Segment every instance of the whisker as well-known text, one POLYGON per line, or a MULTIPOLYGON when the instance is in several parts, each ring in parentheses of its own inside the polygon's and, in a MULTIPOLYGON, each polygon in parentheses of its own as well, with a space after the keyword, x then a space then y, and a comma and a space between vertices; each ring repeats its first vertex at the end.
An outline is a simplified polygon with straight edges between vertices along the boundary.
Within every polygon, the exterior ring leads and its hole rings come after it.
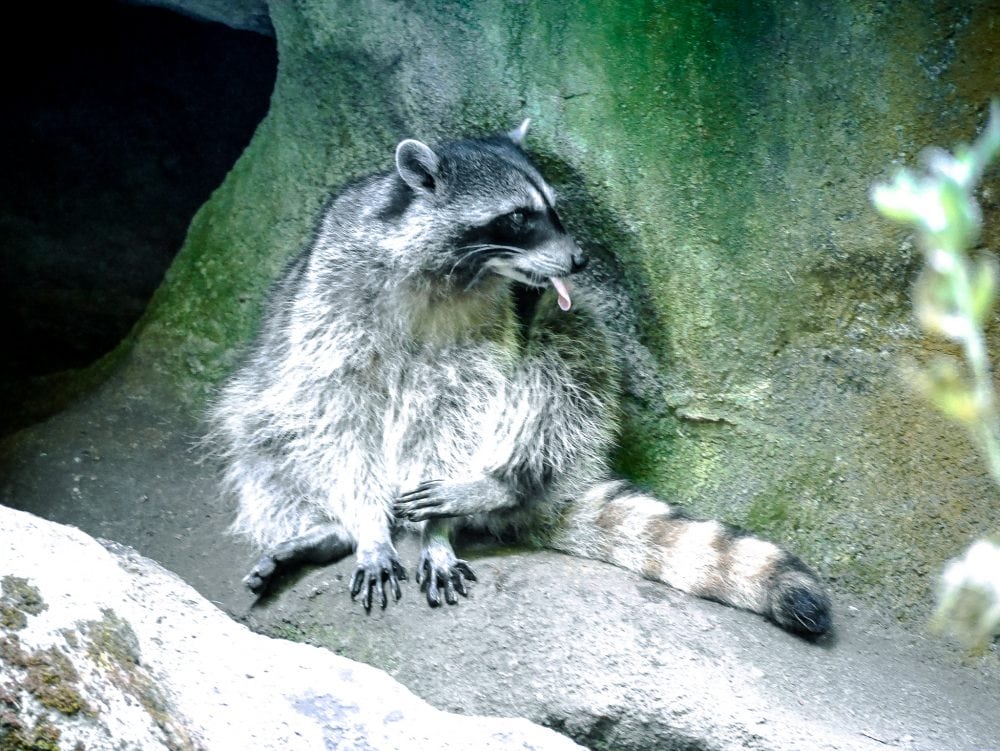
POLYGON ((468 261, 477 254, 484 253, 492 248, 482 247, 477 249, 474 249, 458 257, 458 258, 449 270, 448 274, 449 276, 454 273, 456 269, 459 265, 468 261))
POLYGON ((506 251, 517 254, 522 254, 526 252, 524 249, 520 247, 495 244, 474 244, 472 245, 460 246, 458 250, 473 250, 479 252, 490 250, 502 251, 506 251))
POLYGON ((458 247, 458 251, 466 251, 457 259, 449 270, 448 275, 454 274, 456 268, 463 263, 467 262, 476 255, 483 254, 490 252, 500 252, 506 255, 513 253, 524 253, 522 249, 510 246, 497 245, 493 244, 475 244, 458 247))
POLYGON ((477 283, 486 270, 485 266, 479 269, 470 281, 465 287, 464 291, 467 292, 477 283))

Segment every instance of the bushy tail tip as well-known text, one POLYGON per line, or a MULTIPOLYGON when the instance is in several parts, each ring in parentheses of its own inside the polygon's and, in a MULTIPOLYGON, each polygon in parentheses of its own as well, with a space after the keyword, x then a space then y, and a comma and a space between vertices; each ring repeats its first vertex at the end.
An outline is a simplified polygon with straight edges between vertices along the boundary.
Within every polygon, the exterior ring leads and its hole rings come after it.
POLYGON ((770 611, 769 616, 776 624, 789 631, 810 639, 818 638, 831 631, 833 625, 831 601, 820 585, 811 575, 800 571, 790 571, 776 576, 770 594, 770 611))

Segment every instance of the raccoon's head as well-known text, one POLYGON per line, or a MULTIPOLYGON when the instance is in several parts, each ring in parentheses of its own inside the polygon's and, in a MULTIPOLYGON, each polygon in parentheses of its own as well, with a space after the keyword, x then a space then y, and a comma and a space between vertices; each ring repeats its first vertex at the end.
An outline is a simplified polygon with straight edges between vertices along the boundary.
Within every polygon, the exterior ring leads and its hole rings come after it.
POLYGON ((561 309, 570 310, 572 289, 566 277, 584 268, 587 258, 564 228, 555 209, 555 195, 521 148, 529 121, 525 120, 519 127, 500 137, 446 143, 433 150, 422 142, 410 139, 402 141, 395 150, 398 176, 411 192, 408 209, 434 236, 434 259, 425 259, 425 268, 471 289, 490 275, 500 275, 532 287, 554 286, 561 309))

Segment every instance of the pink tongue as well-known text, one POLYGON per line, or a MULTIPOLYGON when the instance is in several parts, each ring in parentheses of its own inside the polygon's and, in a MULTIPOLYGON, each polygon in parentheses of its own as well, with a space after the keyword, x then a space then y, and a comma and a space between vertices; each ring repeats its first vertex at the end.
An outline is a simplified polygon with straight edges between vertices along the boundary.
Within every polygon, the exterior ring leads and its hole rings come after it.
POLYGON ((561 310, 566 311, 570 310, 571 306, 571 301, 570 297, 571 285, 564 279, 557 277, 551 277, 550 280, 558 293, 558 304, 561 310))

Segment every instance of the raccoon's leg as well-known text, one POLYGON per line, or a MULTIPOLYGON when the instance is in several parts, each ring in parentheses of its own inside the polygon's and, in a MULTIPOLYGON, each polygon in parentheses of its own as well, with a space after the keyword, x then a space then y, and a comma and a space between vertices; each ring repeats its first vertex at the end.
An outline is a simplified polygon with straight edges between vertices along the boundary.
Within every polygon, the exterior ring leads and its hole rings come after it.
POLYGON ((431 520, 426 523, 422 531, 422 549, 417 568, 416 581, 426 594, 428 602, 433 608, 441 605, 441 594, 443 589, 445 602, 452 605, 457 604, 457 594, 467 597, 467 589, 464 580, 476 581, 477 577, 467 562, 455 556, 450 540, 453 524, 447 521, 431 520))
POLYGON ((477 480, 462 482, 435 480, 424 481, 416 488, 401 495, 394 504, 395 517, 415 521, 464 516, 512 508, 518 504, 516 495, 509 487, 493 477, 487 476, 477 480))
POLYGON ((351 511, 352 521, 349 525, 356 540, 356 565, 350 581, 350 594, 352 599, 359 597, 366 612, 370 612, 373 598, 378 601, 383 609, 387 606, 386 584, 397 602, 401 597, 400 580, 406 580, 406 572, 392 543, 390 526, 392 519, 388 504, 381 499, 381 491, 371 488, 357 501, 356 508, 351 511))
POLYGON ((831 604, 818 579, 799 559, 773 544, 715 521, 701 521, 688 518, 683 512, 621 481, 609 481, 596 486, 571 503, 550 544, 554 548, 577 555, 604 560, 695 595, 762 614, 785 629, 809 637, 818 637, 831 629, 831 604))
POLYGON ((388 583, 396 602, 402 597, 399 581, 407 578, 405 570, 387 534, 385 538, 365 543, 359 541, 357 549, 357 564, 350 583, 350 592, 352 599, 361 594, 361 602, 366 611, 370 612, 373 594, 384 609, 387 605, 387 596, 385 586, 388 583))
POLYGON ((287 570, 307 563, 318 564, 332 563, 349 555, 354 550, 354 541, 339 523, 328 523, 313 527, 303 535, 286 540, 271 548, 263 555, 243 581, 248 588, 256 594, 262 593, 280 570, 287 570))

